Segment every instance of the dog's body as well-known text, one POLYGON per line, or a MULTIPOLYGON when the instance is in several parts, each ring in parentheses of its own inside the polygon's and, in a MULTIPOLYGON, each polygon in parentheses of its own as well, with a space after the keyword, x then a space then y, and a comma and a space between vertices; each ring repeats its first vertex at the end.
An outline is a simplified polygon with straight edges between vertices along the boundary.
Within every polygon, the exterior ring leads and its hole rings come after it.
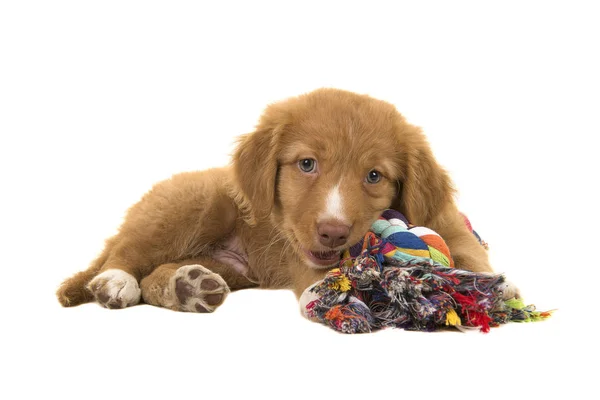
POLYGON ((104 251, 88 270, 77 274, 63 283, 57 294, 62 305, 71 306, 94 300, 109 308, 121 308, 136 304, 143 298, 146 303, 183 311, 211 312, 222 303, 230 291, 249 287, 292 288, 299 298, 306 288, 323 277, 326 270, 336 264, 342 251, 360 240, 375 219, 387 208, 399 209, 415 224, 431 227, 446 240, 457 267, 480 272, 492 272, 486 253, 466 227, 454 203, 451 182, 445 171, 438 166, 421 131, 407 123, 392 105, 366 96, 333 89, 322 89, 268 106, 255 131, 241 138, 230 167, 177 175, 157 185, 131 208, 118 234, 107 241, 104 251))

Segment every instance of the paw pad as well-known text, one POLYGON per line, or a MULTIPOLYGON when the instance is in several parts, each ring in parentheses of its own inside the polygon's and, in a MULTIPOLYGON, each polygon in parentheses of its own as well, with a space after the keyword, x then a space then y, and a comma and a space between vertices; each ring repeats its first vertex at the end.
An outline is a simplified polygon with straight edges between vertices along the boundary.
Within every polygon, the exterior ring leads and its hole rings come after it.
POLYGON ((185 311, 198 312, 202 313, 214 311, 217 307, 221 305, 230 291, 223 278, 200 265, 187 265, 179 268, 172 279, 173 288, 180 310, 185 311))

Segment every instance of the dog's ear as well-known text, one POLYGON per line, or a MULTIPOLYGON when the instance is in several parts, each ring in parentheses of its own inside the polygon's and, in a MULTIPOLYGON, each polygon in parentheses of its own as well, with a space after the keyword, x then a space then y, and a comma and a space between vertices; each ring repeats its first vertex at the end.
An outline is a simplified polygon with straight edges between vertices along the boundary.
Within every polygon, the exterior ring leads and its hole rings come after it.
POLYGON ((397 137, 399 141, 398 156, 401 167, 401 177, 398 183, 398 194, 392 204, 392 208, 402 212, 412 224, 433 227, 443 224, 442 217, 448 208, 454 205, 454 195, 455 191, 447 172, 438 164, 424 135, 419 128, 408 124, 402 118, 397 129, 397 137))
POLYGON ((277 168, 278 137, 280 129, 276 127, 259 126, 255 132, 242 136, 239 141, 233 157, 233 168, 236 184, 236 201, 243 213, 246 221, 251 224, 255 224, 257 219, 268 217, 272 209, 275 199, 275 191, 277 168))

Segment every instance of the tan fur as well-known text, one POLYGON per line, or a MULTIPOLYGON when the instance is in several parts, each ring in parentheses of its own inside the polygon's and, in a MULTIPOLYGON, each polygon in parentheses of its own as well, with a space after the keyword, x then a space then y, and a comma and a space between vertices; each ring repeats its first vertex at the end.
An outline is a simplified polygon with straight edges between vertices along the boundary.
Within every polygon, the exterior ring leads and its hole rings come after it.
POLYGON ((446 239, 458 267, 481 272, 492 271, 485 252, 467 229, 454 204, 452 185, 447 173, 438 165, 422 132, 406 122, 391 104, 367 96, 334 89, 322 89, 270 105, 264 112, 255 131, 240 138, 230 167, 180 174, 158 184, 130 209, 118 234, 109 240, 103 253, 87 271, 78 274, 63 283, 57 293, 61 305, 72 306, 92 300, 99 295, 84 287, 99 273, 108 269, 121 269, 141 281, 142 297, 146 302, 175 309, 183 309, 167 286, 178 269, 191 264, 200 264, 222 277, 231 290, 256 286, 266 288, 291 288, 299 297, 304 289, 323 276, 325 269, 310 269, 305 250, 326 251, 316 232, 317 217, 323 211, 328 192, 338 184, 350 230, 347 243, 334 249, 340 251, 359 241, 379 214, 390 206, 404 212, 413 223, 432 227, 446 239), (232 239, 236 239, 247 256, 247 271, 241 271, 216 259, 220 249, 228 247, 232 239), (317 172, 309 174, 299 170, 298 161, 306 158, 317 159, 317 172), (383 179, 375 184, 366 183, 365 178, 371 169, 381 172, 383 179))

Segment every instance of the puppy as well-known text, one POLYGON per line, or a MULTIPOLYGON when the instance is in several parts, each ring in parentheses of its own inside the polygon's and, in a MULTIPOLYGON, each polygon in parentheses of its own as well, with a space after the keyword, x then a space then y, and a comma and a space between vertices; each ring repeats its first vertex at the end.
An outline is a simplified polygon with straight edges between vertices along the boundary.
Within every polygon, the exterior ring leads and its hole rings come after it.
POLYGON ((267 106, 254 132, 241 137, 229 167, 179 174, 154 186, 128 213, 117 235, 107 240, 105 249, 86 271, 74 275, 60 286, 56 295, 63 306, 72 306, 95 300, 106 308, 123 308, 143 302, 180 311, 211 312, 221 305, 230 291, 253 287, 293 289, 297 297, 339 262, 341 252, 358 242, 385 209, 394 208, 404 213, 412 223, 429 227, 438 232, 447 242, 457 267, 478 272, 492 272, 486 252, 468 230, 454 203, 452 183, 447 173, 438 165, 421 130, 407 123, 391 104, 370 97, 336 89, 321 89, 267 106))

